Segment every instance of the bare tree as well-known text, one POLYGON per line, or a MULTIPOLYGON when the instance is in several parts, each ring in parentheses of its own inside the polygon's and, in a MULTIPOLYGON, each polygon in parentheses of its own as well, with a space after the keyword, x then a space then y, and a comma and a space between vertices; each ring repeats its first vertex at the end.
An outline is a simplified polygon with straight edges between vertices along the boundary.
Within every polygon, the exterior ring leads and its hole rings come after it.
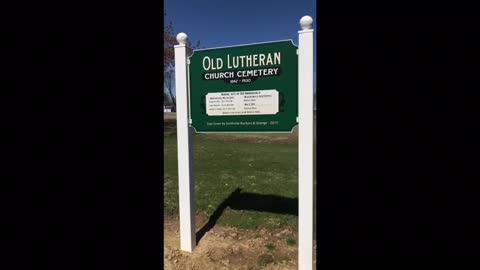
MULTIPOLYGON (((174 79, 174 66, 175 62, 174 55, 174 47, 177 43, 176 36, 174 29, 172 20, 169 20, 164 29, 164 79, 165 84, 164 93, 167 93, 172 103, 171 105, 176 106, 176 100, 173 91, 172 83, 174 79)), ((200 41, 197 41, 196 45, 192 46, 191 42, 189 40, 186 46, 191 49, 195 49, 200 48, 200 41)), ((166 19, 166 12, 164 16, 166 19)))
POLYGON ((171 105, 171 101, 169 96, 164 90, 163 98, 164 96, 164 106, 171 105))

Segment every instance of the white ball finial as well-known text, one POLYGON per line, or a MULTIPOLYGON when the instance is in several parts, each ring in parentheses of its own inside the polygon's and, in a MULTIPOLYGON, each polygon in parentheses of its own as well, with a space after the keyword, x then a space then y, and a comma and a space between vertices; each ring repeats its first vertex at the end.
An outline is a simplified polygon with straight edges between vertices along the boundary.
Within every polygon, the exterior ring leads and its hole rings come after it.
POLYGON ((303 16, 300 20, 300 24, 303 30, 310 29, 312 29, 313 23, 313 18, 307 15, 305 16, 303 16))
POLYGON ((176 38, 179 44, 183 45, 187 43, 188 37, 185 33, 182 32, 178 34, 176 38))

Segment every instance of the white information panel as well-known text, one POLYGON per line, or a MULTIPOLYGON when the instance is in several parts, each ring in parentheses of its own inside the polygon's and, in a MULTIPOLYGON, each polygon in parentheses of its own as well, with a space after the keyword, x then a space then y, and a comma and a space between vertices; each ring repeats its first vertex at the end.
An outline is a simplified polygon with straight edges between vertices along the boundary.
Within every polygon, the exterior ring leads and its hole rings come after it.
POLYGON ((279 109, 279 96, 277 90, 256 90, 252 91, 223 92, 211 93, 206 94, 206 111, 208 116, 221 116, 244 115, 270 115, 278 113, 279 109))

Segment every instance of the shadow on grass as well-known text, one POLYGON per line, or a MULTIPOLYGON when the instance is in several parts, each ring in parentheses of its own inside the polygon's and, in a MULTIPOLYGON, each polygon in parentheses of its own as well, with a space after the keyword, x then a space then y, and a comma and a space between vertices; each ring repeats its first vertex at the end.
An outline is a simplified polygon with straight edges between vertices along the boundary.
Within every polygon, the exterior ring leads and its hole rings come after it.
POLYGON ((282 214, 298 215, 298 198, 290 198, 274 195, 267 195, 245 192, 241 192, 241 188, 237 188, 234 192, 232 192, 228 198, 223 201, 209 218, 208 222, 196 233, 196 238, 197 244, 205 234, 205 233, 212 229, 226 208, 229 207, 235 210, 247 210, 263 212, 268 212, 282 214))

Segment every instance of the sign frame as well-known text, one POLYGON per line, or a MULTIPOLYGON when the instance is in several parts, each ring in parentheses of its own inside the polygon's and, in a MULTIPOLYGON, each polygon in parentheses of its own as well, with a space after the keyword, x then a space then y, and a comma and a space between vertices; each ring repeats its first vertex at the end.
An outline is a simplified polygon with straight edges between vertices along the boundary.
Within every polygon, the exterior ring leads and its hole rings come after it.
MULTIPOLYGON (((295 47, 297 59, 297 74, 298 72, 298 58, 299 46, 294 43, 293 39, 285 39, 281 40, 269 41, 264 42, 248 43, 235 45, 215 47, 207 48, 192 50, 191 54, 187 58, 187 81, 188 111, 188 115, 189 127, 193 129, 195 133, 203 134, 216 133, 222 133, 226 134, 233 133, 255 133, 262 134, 260 133, 269 134, 292 134, 298 127, 298 104, 297 107, 297 111, 295 121, 296 122, 289 131, 199 131, 192 125, 191 106, 191 84, 190 69, 191 59, 196 52, 201 51, 206 51, 220 49, 225 49, 255 45, 270 44, 274 43, 289 42, 295 47)), ((298 91, 298 86, 297 89, 297 105, 299 96, 298 91)), ((299 78, 297 75, 297 81, 299 78)), ((249 91, 248 89, 244 91, 249 91)))

